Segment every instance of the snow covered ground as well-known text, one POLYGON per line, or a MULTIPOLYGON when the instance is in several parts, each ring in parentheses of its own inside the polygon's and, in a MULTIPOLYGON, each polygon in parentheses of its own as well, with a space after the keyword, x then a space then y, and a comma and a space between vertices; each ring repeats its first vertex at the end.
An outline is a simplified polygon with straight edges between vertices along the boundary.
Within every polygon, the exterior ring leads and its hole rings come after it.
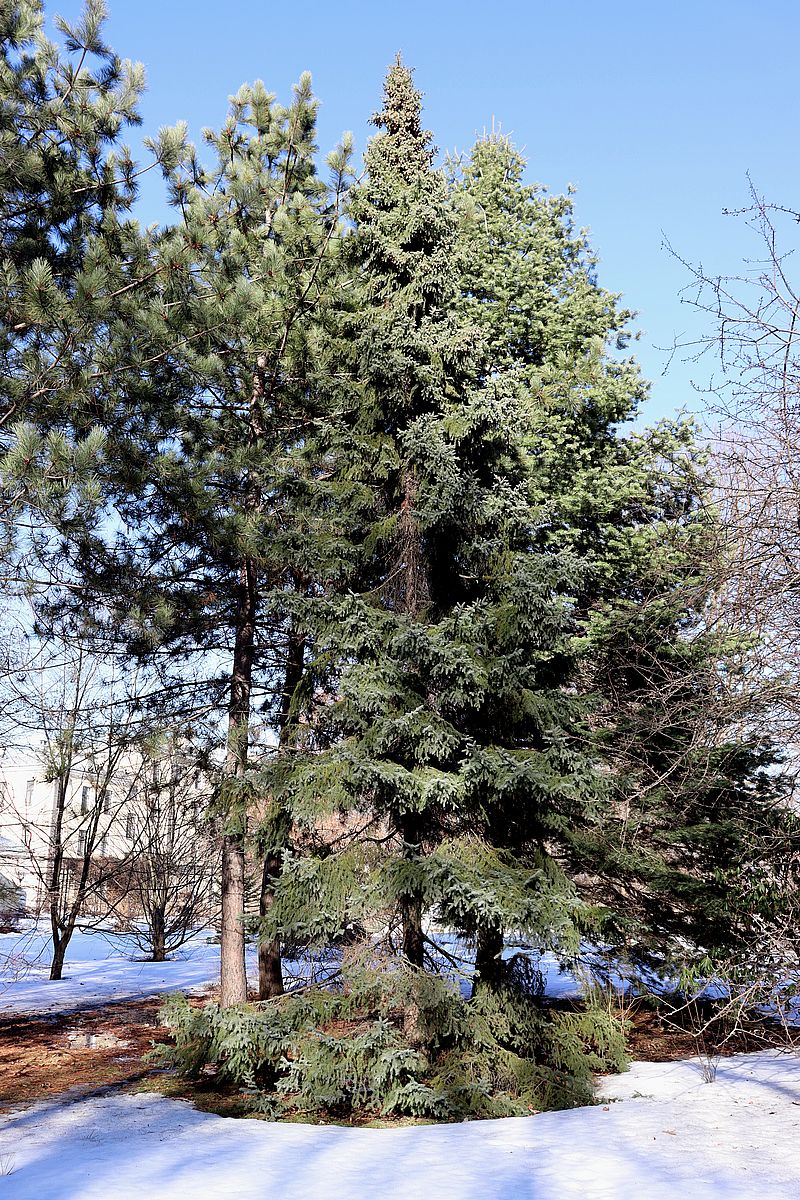
MULTIPOLYGON (((77 931, 70 942, 62 981, 49 981, 49 941, 45 927, 33 927, 16 934, 0 934, 0 1016, 30 1012, 63 1012, 108 1002, 144 998, 171 991, 204 989, 214 982, 219 973, 219 947, 203 934, 197 936, 165 963, 136 961, 137 951, 128 942, 112 935, 77 931)), ((251 973, 257 978, 257 965, 254 952, 248 966, 251 973)))
MULTIPOLYGON (((0 1200, 230 1200, 265 1200, 278 1194, 282 1200, 584 1200, 673 1200, 682 1193, 684 1200, 798 1200, 800 1190, 800 1056, 770 1052, 723 1059, 716 1065, 698 1060, 664 1064, 636 1063, 627 1074, 600 1080, 598 1094, 609 1101, 594 1107, 509 1120, 378 1130, 226 1119, 197 1112, 187 1103, 157 1096, 110 1093, 87 1099, 64 1098, 17 1109, 0 1117, 0 1200)), ((0 1014, 56 1012, 175 990, 206 988, 218 973, 218 946, 200 934, 169 964, 136 962, 125 942, 93 933, 75 934, 62 982, 47 981, 46 931, 30 928, 21 935, 0 935, 0 962, 6 961, 5 981, 0 982, 0 1014)), ((547 961, 548 992, 576 989, 575 981, 547 961)))
POLYGON ((636 1064, 627 1075, 602 1081, 600 1092, 619 1101, 595 1107, 517 1119, 383 1130, 288 1124, 226 1119, 194 1111, 187 1103, 149 1095, 116 1095, 64 1104, 39 1104, 7 1116, 0 1137, 0 1195, 5 1200, 176 1200, 263 1200, 279 1195, 282 1200, 578 1200, 674 1200, 678 1195, 690 1200, 796 1200, 800 1193, 800 1062, 796 1056, 764 1053, 722 1060, 714 1083, 703 1082, 703 1064, 697 1060, 674 1064, 636 1064))
MULTIPOLYGON (((14 934, 0 934, 0 1016, 27 1013, 58 1013, 115 1001, 135 1000, 173 991, 203 991, 217 980, 219 973, 219 945, 206 933, 200 933, 165 963, 143 962, 131 942, 109 933, 76 931, 69 944, 62 981, 48 980, 50 944, 47 926, 41 923, 14 934)), ((546 991, 552 998, 579 994, 580 986, 569 972, 562 972, 553 954, 542 955, 541 966, 546 978, 546 991)), ((285 963, 288 978, 295 976, 306 978, 312 963, 285 963)), ((253 986, 257 983, 258 968, 255 949, 248 951, 248 975, 253 986)), ((469 962, 464 958, 465 969, 469 971, 469 962)), ((451 952, 458 946, 447 944, 451 952)), ((317 968, 325 972, 324 963, 317 968)))

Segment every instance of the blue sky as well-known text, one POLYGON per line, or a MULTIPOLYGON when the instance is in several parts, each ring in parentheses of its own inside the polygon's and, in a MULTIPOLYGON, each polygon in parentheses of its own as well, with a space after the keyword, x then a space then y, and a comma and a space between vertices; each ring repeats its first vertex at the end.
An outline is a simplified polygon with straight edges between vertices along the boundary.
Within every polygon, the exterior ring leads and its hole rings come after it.
MULTIPOLYGON (((281 4, 251 0, 110 0, 109 41, 120 54, 145 62, 149 89, 143 105, 145 132, 186 118, 193 136, 224 118, 228 94, 257 77, 283 99, 302 70, 310 69, 321 104, 320 143, 324 151, 350 129, 361 149, 369 133, 368 116, 379 104, 383 73, 397 50, 402 51, 425 95, 426 119, 442 152, 465 148, 494 117, 527 153, 530 177, 558 191, 575 184, 577 222, 588 227, 600 259, 600 281, 639 313, 636 352, 654 386, 646 418, 704 406, 691 386, 708 379, 709 366, 685 364, 677 356, 665 375, 666 347, 705 328, 679 297, 688 274, 662 247, 665 236, 682 256, 716 272, 736 272, 757 247, 742 221, 721 213, 748 203, 748 172, 757 188, 777 202, 800 207, 797 66, 800 7, 794 0, 699 0, 660 3, 518 0, 478 4, 468 0, 430 0, 281 4)), ((138 213, 145 222, 165 218, 159 181, 149 176, 138 213)), ((47 10, 73 19, 80 7, 78 0, 47 1, 47 10)))

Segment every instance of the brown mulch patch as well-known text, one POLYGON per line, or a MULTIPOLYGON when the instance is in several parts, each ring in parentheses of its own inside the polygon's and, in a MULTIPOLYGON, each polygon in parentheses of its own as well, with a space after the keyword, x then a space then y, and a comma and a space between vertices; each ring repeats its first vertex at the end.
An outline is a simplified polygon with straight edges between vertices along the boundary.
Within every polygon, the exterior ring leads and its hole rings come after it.
POLYGON ((111 1004, 74 1013, 42 1016, 21 1015, 0 1020, 0 1107, 23 1102, 46 1099, 70 1089, 90 1091, 107 1086, 135 1083, 156 1072, 153 1065, 143 1059, 154 1043, 169 1039, 169 1032, 157 1019, 160 1003, 156 998, 141 1001, 111 1004))
MULTIPOLYGON (((766 1021, 732 1029, 721 1022, 711 1022, 703 1032, 693 1032, 678 1014, 671 1016, 643 1005, 634 1007, 628 1014, 627 1046, 631 1058, 636 1061, 666 1062, 706 1055, 723 1057, 773 1048, 786 1048, 796 1043, 798 1032, 787 1030, 778 1024, 766 1021)), ((701 1020, 709 1015, 700 1013, 701 1020)))

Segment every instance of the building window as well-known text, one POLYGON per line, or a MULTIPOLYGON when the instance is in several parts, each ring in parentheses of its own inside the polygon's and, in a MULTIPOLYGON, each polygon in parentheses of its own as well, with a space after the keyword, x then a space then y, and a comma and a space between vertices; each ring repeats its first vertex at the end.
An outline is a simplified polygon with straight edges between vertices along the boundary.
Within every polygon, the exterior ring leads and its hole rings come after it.
POLYGON ((133 840, 135 836, 135 815, 131 813, 127 815, 126 822, 126 828, 125 832, 127 840, 133 840))
POLYGON ((29 806, 32 800, 35 783, 35 779, 27 780, 25 795, 25 804, 29 806))
POLYGON ((78 836, 78 857, 84 857, 86 853, 87 841, 87 831, 79 831, 78 836))
POLYGON ((88 786, 84 785, 81 790, 81 814, 86 814, 89 809, 89 796, 90 790, 88 786))

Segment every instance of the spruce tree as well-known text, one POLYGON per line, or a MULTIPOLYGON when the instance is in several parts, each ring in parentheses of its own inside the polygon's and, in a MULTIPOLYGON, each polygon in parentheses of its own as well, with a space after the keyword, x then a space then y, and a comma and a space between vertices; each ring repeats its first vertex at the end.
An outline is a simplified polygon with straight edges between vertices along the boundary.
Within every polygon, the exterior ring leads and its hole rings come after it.
MULTIPOLYGON (((602 789, 587 753, 581 706, 567 692, 577 566, 571 554, 546 547, 540 535, 544 514, 535 497, 520 431, 523 416, 518 388, 484 366, 478 330, 457 312, 459 217, 421 121, 421 102, 408 69, 398 60, 387 75, 377 134, 367 148, 365 179, 349 196, 354 232, 346 251, 355 273, 354 297, 343 319, 338 361, 348 369, 336 419, 329 422, 328 508, 343 497, 331 529, 345 564, 339 584, 305 605, 316 663, 331 682, 317 696, 306 748, 280 764, 273 785, 297 823, 313 831, 343 816, 338 835, 286 862, 270 918, 286 937, 325 942, 356 922, 368 931, 366 959, 377 953, 375 934, 384 929, 383 952, 396 956, 398 981, 411 977, 404 1000, 406 1038, 430 1050, 447 1037, 425 998, 446 976, 447 941, 437 940, 436 928, 453 931, 476 944, 477 974, 473 1016, 463 1018, 471 1032, 498 1024, 502 1046, 485 1035, 503 1061, 536 1053, 526 1042, 537 1003, 520 969, 502 965, 503 935, 515 930, 535 949, 573 953, 590 918, 553 850, 597 807, 602 789)), ((443 1091, 476 1085, 459 1051, 443 1070, 443 1091)), ((570 1042, 576 1074, 587 1060, 577 1033, 570 1042)))
POLYGON ((564 862, 587 896, 605 908, 604 938, 621 941, 640 960, 693 946, 720 945, 735 887, 734 862, 750 857, 741 838, 748 822, 761 825, 779 782, 764 773, 773 751, 743 730, 734 679, 744 646, 741 633, 714 625, 712 582, 719 573, 720 535, 696 432, 689 421, 665 421, 641 434, 626 433, 623 422, 635 417, 646 390, 633 359, 621 359, 631 315, 596 282, 596 260, 583 232, 574 230, 571 199, 523 182, 525 162, 506 136, 482 138, 454 173, 454 193, 466 210, 461 305, 485 334, 488 370, 503 374, 521 397, 528 465, 535 494, 550 517, 541 529, 545 545, 571 548, 583 565, 574 595, 575 634, 570 648, 576 688, 591 700, 595 752, 606 764, 609 788, 600 819, 573 831, 564 862))
POLYGON ((502 375, 518 393, 525 420, 522 429, 532 484, 549 517, 541 532, 544 545, 571 549, 582 563, 584 596, 576 595, 577 608, 584 613, 600 584, 605 546, 618 528, 620 498, 635 494, 643 468, 639 461, 631 467, 623 423, 635 417, 648 389, 633 358, 620 356, 629 343, 632 313, 620 306, 619 297, 598 285, 595 259, 585 231, 575 229, 571 196, 549 195, 541 185, 524 183, 525 161, 505 134, 480 138, 465 161, 451 165, 453 194, 464 210, 460 304, 467 318, 480 328, 486 345, 485 371, 502 375))

